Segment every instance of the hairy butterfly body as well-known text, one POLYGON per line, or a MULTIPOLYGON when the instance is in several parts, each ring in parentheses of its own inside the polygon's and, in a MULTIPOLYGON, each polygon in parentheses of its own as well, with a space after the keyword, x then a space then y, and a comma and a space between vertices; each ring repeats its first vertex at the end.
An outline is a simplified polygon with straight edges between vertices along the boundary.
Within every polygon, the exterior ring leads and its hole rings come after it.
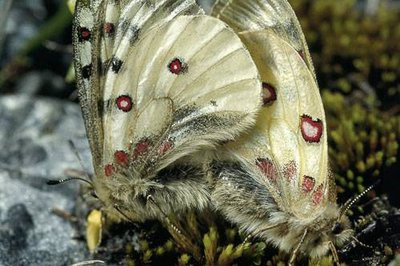
POLYGON ((290 6, 286 1, 236 0, 220 0, 215 4, 212 14, 226 22, 235 29, 250 52, 259 70, 263 84, 263 105, 254 128, 235 142, 227 144, 225 153, 220 153, 219 159, 212 163, 211 174, 214 178, 213 188, 211 198, 217 209, 224 213, 228 219, 238 224, 240 228, 252 235, 259 237, 292 254, 290 263, 294 263, 296 254, 300 252, 313 257, 324 256, 331 248, 336 262, 338 261, 334 245, 344 243, 352 234, 348 219, 337 207, 334 178, 329 172, 327 138, 324 110, 315 77, 313 67, 301 28, 290 6))
POLYGON ((95 176, 93 180, 95 192, 101 201, 111 210, 117 211, 130 220, 161 219, 170 213, 180 213, 192 208, 201 209, 209 205, 209 193, 200 160, 193 155, 214 147, 217 143, 231 139, 254 123, 256 114, 261 104, 261 85, 256 67, 248 52, 235 33, 220 20, 203 15, 203 11, 191 0, 141 0, 127 1, 105 0, 82 0, 77 2, 73 31, 74 37, 74 57, 81 105, 92 154, 95 176))

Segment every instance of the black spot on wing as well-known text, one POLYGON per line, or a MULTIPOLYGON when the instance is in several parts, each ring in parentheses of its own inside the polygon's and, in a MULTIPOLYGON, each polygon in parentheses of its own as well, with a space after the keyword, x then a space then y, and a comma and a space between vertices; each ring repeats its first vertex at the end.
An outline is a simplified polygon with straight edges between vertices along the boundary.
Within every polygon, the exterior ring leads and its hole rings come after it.
POLYGON ((99 61, 99 65, 98 67, 100 76, 101 75, 105 75, 107 72, 110 66, 111 60, 112 59, 107 59, 106 61, 102 62, 99 61))
POLYGON ((124 38, 128 38, 131 45, 132 45, 138 40, 140 31, 139 27, 135 25, 131 25, 129 21, 124 20, 122 21, 121 21, 119 26, 121 31, 122 36, 124 36, 124 38))
POLYGON ((104 101, 103 100, 99 100, 97 103, 98 111, 100 116, 103 116, 105 111, 108 110, 110 110, 111 107, 113 103, 114 102, 110 99, 104 101))
POLYGON ((88 64, 90 65, 83 66, 81 72, 82 77, 85 79, 89 79, 91 77, 92 71, 92 64, 88 64))
POLYGON ((129 38, 129 40, 132 46, 138 39, 139 37, 140 30, 137 26, 133 25, 134 26, 130 26, 128 34, 129 38))
POLYGON ((122 60, 114 56, 111 60, 111 69, 114 73, 118 73, 120 70, 122 66, 123 62, 122 60))

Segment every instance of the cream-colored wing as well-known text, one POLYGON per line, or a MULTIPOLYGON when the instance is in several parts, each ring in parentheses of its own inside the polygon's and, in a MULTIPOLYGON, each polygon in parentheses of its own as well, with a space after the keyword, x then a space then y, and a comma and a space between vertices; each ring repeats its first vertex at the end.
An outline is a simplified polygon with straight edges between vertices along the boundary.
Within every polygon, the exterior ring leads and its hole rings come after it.
POLYGON ((150 28, 184 14, 202 14, 203 12, 193 0, 161 0, 157 1, 131 0, 116 1, 112 0, 77 0, 73 26, 73 37, 74 59, 80 102, 85 123, 87 133, 92 152, 94 165, 98 165, 102 160, 104 135, 103 130, 102 110, 104 103, 104 95, 110 95, 110 91, 105 86, 106 72, 111 71, 118 72, 123 58, 129 50, 150 28))
POLYGON ((153 28, 141 37, 129 50, 117 71, 107 71, 105 85, 110 93, 105 95, 103 124, 104 130, 104 155, 102 164, 96 166, 108 176, 115 170, 124 171, 124 167, 128 167, 131 173, 135 172, 144 177, 152 177, 162 168, 184 156, 214 145, 220 141, 232 139, 255 122, 255 116, 261 105, 261 85, 257 69, 247 50, 235 33, 219 20, 208 16, 180 16, 168 22, 153 28))
POLYGON ((311 73, 298 53, 293 47, 271 30, 264 30, 256 32, 249 32, 240 34, 242 40, 250 52, 259 70, 263 81, 264 99, 264 105, 258 117, 255 129, 236 142, 229 144, 230 151, 245 163, 257 182, 266 186, 280 207, 295 215, 308 217, 311 213, 319 213, 314 210, 323 206, 322 201, 328 200, 328 191, 334 188, 329 188, 327 139, 324 109, 317 85, 311 73))
POLYGON ((298 20, 292 8, 287 0, 217 0, 212 10, 211 14, 216 17, 222 20, 232 27, 236 32, 255 31, 266 29, 272 29, 279 36, 291 45, 302 57, 305 61, 315 79, 314 69, 305 38, 298 20))
POLYGON ((77 1, 75 11, 73 26, 73 36, 74 64, 80 101, 86 129, 90 145, 92 152, 94 162, 101 162, 101 155, 103 132, 100 113, 96 107, 101 96, 100 89, 100 82, 98 64, 92 62, 98 62, 100 55, 97 51, 100 40, 100 23, 97 22, 101 12, 101 1, 77 1))

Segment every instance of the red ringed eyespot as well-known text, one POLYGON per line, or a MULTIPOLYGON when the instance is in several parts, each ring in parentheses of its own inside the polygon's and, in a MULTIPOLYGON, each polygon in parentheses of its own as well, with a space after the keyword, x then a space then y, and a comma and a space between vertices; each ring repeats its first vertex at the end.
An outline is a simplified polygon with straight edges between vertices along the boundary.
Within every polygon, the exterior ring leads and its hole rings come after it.
POLYGON ((124 112, 128 112, 131 111, 132 107, 133 107, 133 103, 131 97, 127 95, 120 95, 116 100, 116 104, 118 109, 124 112))

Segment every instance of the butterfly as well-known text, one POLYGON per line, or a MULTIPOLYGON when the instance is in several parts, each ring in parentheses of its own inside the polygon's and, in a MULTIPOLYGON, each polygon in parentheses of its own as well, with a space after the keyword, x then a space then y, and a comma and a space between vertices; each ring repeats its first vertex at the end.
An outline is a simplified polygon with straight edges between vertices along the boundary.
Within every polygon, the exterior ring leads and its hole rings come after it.
POLYGON ((259 70, 263 87, 263 105, 253 129, 233 142, 228 143, 211 166, 210 174, 214 180, 211 196, 211 200, 217 209, 244 231, 265 240, 286 252, 292 252, 290 264, 294 263, 298 253, 303 253, 311 257, 321 257, 331 250, 336 263, 339 264, 335 246, 344 244, 353 234, 349 220, 345 214, 346 207, 340 209, 336 202, 336 191, 334 177, 329 171, 326 120, 313 66, 306 42, 299 23, 289 3, 283 0, 218 0, 212 9, 212 15, 224 21, 236 31, 250 52, 259 70))
POLYGON ((208 207, 210 203, 208 186, 204 176, 202 153, 213 148, 219 143, 234 138, 255 122, 255 116, 261 105, 262 86, 257 68, 249 53, 237 35, 222 21, 206 15, 194 0, 118 0, 77 0, 73 26, 74 59, 80 103, 91 150, 94 169, 93 186, 96 195, 108 210, 124 219, 139 221, 154 219, 162 220, 171 213, 178 214, 190 209, 202 209, 208 207))

